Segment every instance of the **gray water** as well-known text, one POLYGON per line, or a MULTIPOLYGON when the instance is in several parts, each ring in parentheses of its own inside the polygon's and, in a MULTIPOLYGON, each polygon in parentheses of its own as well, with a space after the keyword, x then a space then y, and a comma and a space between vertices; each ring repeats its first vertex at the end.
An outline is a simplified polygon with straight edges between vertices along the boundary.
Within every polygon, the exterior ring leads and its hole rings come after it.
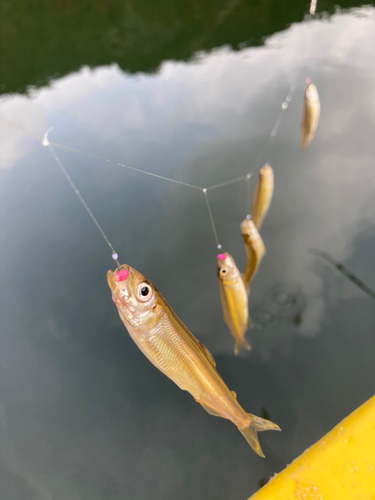
MULTIPOLYGON (((245 499, 374 393, 375 301, 320 257, 310 253, 312 248, 327 251, 375 290, 374 231, 375 9, 367 7, 298 22, 266 39, 264 45, 233 49, 229 44, 199 52, 186 60, 164 60, 154 72, 127 73, 115 63, 81 67, 20 93, 3 93, 0 102, 1 294, 0 375, 0 496, 2 500, 48 500, 245 499), (47 148, 24 131, 40 137, 53 126, 48 139, 81 152, 54 148, 123 262, 139 270, 156 285, 188 328, 214 354, 219 372, 247 411, 270 418, 282 427, 282 433, 264 433, 259 437, 267 459, 258 458, 232 423, 212 417, 148 362, 131 340, 119 318, 106 283, 106 271, 113 267, 111 252, 66 181, 47 148), (252 188, 263 162, 271 162, 275 173, 275 196, 261 232, 268 251, 252 286, 249 309, 254 324, 247 334, 253 351, 233 356, 233 341, 223 321, 216 276, 216 250, 203 193, 122 168, 120 163, 204 188, 253 171, 252 188), (308 151, 299 150, 299 133, 305 77, 311 77, 319 91, 322 109, 318 132, 308 151), (291 84, 296 88, 279 128, 261 160, 256 160, 271 132, 291 84)), ((250 209, 246 183, 239 182, 208 193, 220 242, 242 268, 245 256, 239 225, 250 209)))

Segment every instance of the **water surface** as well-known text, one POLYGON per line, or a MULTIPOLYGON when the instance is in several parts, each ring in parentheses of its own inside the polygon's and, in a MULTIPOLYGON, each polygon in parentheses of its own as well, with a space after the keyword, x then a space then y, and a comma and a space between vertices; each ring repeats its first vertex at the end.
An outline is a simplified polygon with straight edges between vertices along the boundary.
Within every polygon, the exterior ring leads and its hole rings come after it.
MULTIPOLYGON (((261 34, 251 30, 234 44, 215 36, 208 46, 186 28, 189 51, 176 57, 163 46, 152 64, 140 54, 135 65, 126 65, 111 52, 109 59, 78 58, 74 66, 67 65, 63 54, 56 58, 53 73, 46 64, 42 71, 53 79, 37 88, 32 72, 20 76, 19 93, 4 93, 0 102, 1 263, 0 418, 1 431, 0 476, 1 499, 166 499, 245 499, 258 489, 258 485, 283 467, 374 393, 374 301, 323 260, 309 252, 313 248, 327 251, 375 290, 374 172, 375 60, 375 11, 371 6, 312 19, 299 17, 263 33, 263 37, 283 28, 260 44, 261 34), (231 422, 213 418, 147 361, 130 339, 111 300, 105 276, 112 263, 110 251, 59 170, 50 153, 38 140, 53 125, 49 140, 81 151, 55 150, 123 261, 130 264, 155 283, 179 316, 216 357, 218 370, 246 410, 259 415, 266 415, 281 426, 283 433, 263 433, 260 437, 266 460, 257 457, 231 422), (233 341, 222 318, 216 275, 216 250, 203 193, 119 167, 118 162, 202 187, 220 183, 253 170, 251 189, 263 160, 274 166, 276 187, 273 203, 261 231, 268 251, 252 287, 250 311, 254 324, 247 335, 253 349, 237 358, 233 354, 233 341), (316 137, 307 152, 299 150, 299 133, 305 77, 311 77, 318 87, 323 108, 316 137), (262 158, 257 160, 292 84, 296 89, 276 135, 262 158)), ((242 268, 245 255, 238 225, 250 209, 246 183, 236 183, 209 193, 220 242, 242 268)), ((43 55, 43 41, 35 37, 33 53, 43 55)), ((154 38, 145 29, 143 36, 152 46, 154 38)), ((239 11, 231 20, 242 27, 239 11)), ((76 51, 92 50, 81 41, 76 51)), ((277 8, 270 5, 270 16, 277 17, 277 8)))

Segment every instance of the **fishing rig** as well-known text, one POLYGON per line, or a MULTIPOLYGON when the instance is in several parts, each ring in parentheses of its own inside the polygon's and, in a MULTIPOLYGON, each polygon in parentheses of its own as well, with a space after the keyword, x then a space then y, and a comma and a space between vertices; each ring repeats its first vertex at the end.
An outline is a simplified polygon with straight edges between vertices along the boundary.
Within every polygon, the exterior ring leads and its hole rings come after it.
MULTIPOLYGON (((171 183, 177 184, 192 189, 200 191, 204 197, 215 242, 217 249, 221 249, 223 245, 220 244, 208 196, 209 192, 235 183, 244 182, 248 184, 248 194, 250 197, 250 180, 254 170, 269 149, 270 141, 276 136, 284 116, 284 114, 289 105, 295 90, 295 85, 291 85, 285 99, 282 103, 273 127, 258 155, 254 161, 249 171, 243 175, 232 178, 224 182, 206 187, 202 187, 174 179, 169 178, 164 176, 117 162, 113 162, 118 166, 171 183)), ((70 152, 99 160, 104 160, 97 155, 85 153, 81 151, 59 143, 50 141, 48 136, 54 127, 49 128, 45 133, 42 138, 32 132, 12 121, 4 117, 0 116, 8 124, 32 138, 39 141, 45 147, 49 149, 54 160, 78 198, 112 252, 112 258, 116 263, 117 267, 120 267, 118 254, 109 240, 101 226, 79 191, 57 153, 55 149, 62 149, 70 152)), ((106 158, 105 163, 112 163, 106 158)), ((250 214, 246 217, 250 218, 250 214)))

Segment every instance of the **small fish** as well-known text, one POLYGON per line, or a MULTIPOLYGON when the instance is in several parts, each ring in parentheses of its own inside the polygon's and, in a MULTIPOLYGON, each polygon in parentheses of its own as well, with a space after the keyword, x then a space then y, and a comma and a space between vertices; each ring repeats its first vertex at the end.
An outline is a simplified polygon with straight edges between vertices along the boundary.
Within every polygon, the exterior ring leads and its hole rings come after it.
POLYGON ((248 350, 252 348, 245 339, 244 336, 249 324, 248 305, 248 300, 247 293, 243 279, 233 259, 228 253, 217 255, 217 270, 220 294, 221 298, 224 320, 228 326, 232 335, 235 339, 234 354, 237 355, 241 346, 248 350))
POLYGON ((245 412, 237 401, 235 393, 229 390, 217 371, 214 359, 210 353, 190 332, 173 311, 168 303, 154 285, 141 274, 125 263, 114 272, 108 271, 107 280, 112 293, 112 298, 117 307, 121 319, 135 343, 143 353, 157 368, 174 382, 183 390, 188 391, 194 398, 209 414, 228 419, 235 424, 253 449, 259 456, 264 456, 257 437, 257 431, 270 430, 281 430, 277 425, 269 421, 245 412))
POLYGON ((311 83, 310 79, 306 79, 307 85, 304 96, 304 103, 303 116, 301 126, 301 148, 304 149, 307 147, 314 137, 318 125, 320 114, 320 102, 318 93, 317 89, 315 85, 311 83))
POLYGON ((258 269, 262 259, 266 252, 266 249, 262 239, 253 221, 247 218, 240 224, 243 239, 247 256, 245 265, 242 277, 246 288, 249 293, 251 279, 254 277, 258 269))
POLYGON ((252 208, 252 219, 257 229, 259 230, 268 211, 272 200, 274 188, 274 176, 272 167, 268 164, 266 164, 260 169, 258 181, 255 192, 253 197, 252 208))

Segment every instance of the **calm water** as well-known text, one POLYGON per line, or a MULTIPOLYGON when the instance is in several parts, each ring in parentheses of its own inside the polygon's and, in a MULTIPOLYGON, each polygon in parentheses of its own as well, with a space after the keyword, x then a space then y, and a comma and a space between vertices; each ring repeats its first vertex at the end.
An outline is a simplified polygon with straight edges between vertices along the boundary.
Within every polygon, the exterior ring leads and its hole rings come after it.
MULTIPOLYGON (((2 34, 0 119, 1 273, 0 405, 0 495, 2 500, 143 500, 150 499, 243 500, 375 392, 375 301, 309 250, 326 250, 375 290, 375 174, 374 167, 375 147, 375 8, 342 3, 356 9, 334 11, 331 2, 318 3, 318 19, 303 18, 309 5, 245 2, 167 2, 160 8, 145 0, 136 4, 92 1, 79 8, 72 2, 39 2, 40 6, 20 11, 18 3, 1 3, 2 34), (213 418, 147 361, 131 340, 119 318, 106 283, 106 271, 113 267, 109 249, 59 170, 48 149, 22 131, 26 129, 39 138, 51 126, 50 140, 82 152, 55 149, 121 258, 154 282, 186 325, 214 353, 219 372, 247 411, 270 418, 281 426, 283 433, 264 433, 259 437, 267 459, 257 457, 231 422, 213 418), (255 174, 264 160, 274 166, 276 185, 274 200, 261 232, 268 251, 252 287, 250 312, 254 323, 247 336, 254 349, 238 358, 233 356, 233 341, 223 321, 216 278, 216 249, 202 193, 118 167, 117 162, 200 186, 213 185, 254 170, 255 174), (308 75, 318 85, 323 112, 315 140, 305 153, 298 148, 304 81, 308 75), (262 159, 253 165, 270 133, 291 85, 297 86, 280 127, 262 159)), ((242 268, 245 255, 238 225, 250 209, 245 183, 237 183, 209 193, 220 242, 242 268)))

